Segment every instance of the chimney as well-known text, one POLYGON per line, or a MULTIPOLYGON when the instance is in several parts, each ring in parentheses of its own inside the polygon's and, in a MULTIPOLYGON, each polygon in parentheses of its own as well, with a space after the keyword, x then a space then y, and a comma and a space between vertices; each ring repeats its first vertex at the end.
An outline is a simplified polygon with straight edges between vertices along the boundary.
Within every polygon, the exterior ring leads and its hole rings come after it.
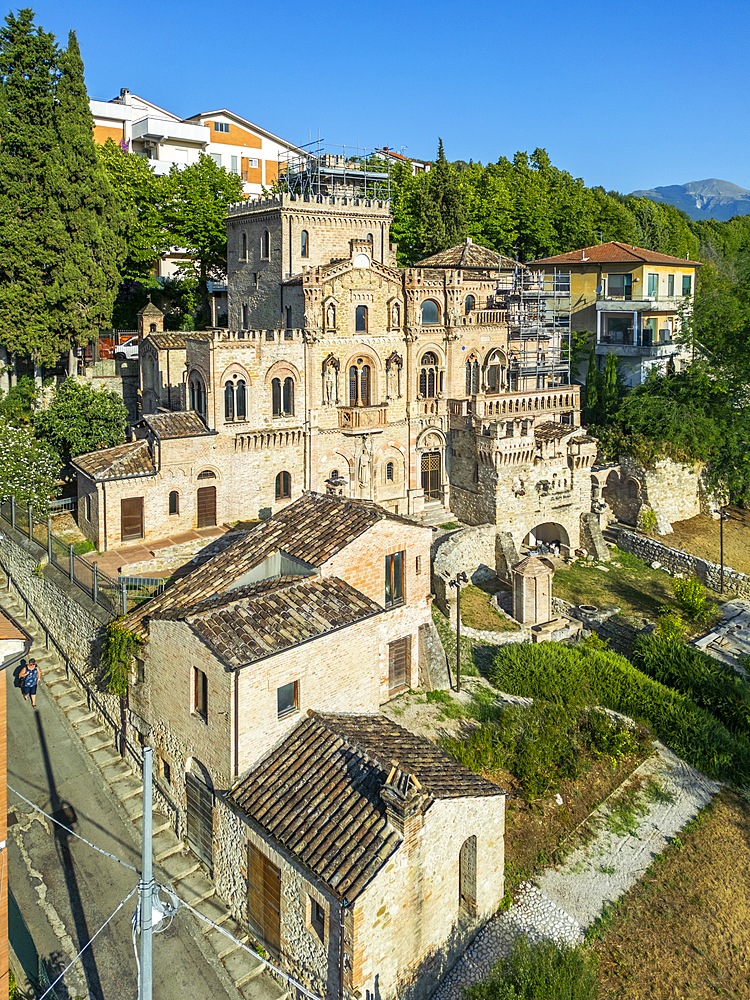
POLYGON ((121 88, 120 93, 120 103, 129 107, 131 103, 131 95, 129 89, 125 88, 121 88))
POLYGON ((380 790, 380 795, 386 809, 386 816, 389 824, 402 835, 405 844, 411 847, 423 823, 423 812, 428 797, 417 778, 411 773, 401 770, 398 761, 393 761, 391 770, 385 783, 380 790))

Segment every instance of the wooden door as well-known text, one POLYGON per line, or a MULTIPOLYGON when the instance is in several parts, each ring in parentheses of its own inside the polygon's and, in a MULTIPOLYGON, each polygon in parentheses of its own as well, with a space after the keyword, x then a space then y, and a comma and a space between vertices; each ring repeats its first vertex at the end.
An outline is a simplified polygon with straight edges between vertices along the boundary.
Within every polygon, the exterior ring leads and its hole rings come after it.
POLYGON ((212 527, 216 525, 216 486, 200 487, 197 492, 197 528, 212 527))
POLYGON ((144 532, 143 497, 121 499, 121 541, 127 541, 143 538, 144 532))
POLYGON ((392 697, 408 688, 410 679, 411 645, 411 637, 406 637, 389 644, 389 692, 392 697))
POLYGON ((421 483, 425 495, 425 499, 434 500, 440 500, 442 497, 441 482, 441 456, 439 451, 423 453, 421 459, 421 483))
POLYGON ((248 910, 250 922, 253 928, 268 948, 278 953, 280 949, 280 908, 281 886, 280 869, 275 866, 259 851, 253 845, 248 844, 248 910))
POLYGON ((194 852, 208 867, 212 869, 213 817, 213 789, 209 786, 204 778, 198 774, 188 773, 186 777, 187 809, 187 836, 188 844, 194 852))

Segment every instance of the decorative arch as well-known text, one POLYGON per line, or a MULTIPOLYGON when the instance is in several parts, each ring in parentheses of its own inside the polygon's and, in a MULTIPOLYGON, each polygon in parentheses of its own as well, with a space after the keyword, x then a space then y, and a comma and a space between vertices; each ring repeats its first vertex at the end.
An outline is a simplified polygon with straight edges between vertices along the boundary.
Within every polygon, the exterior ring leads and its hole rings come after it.
POLYGON ((188 398, 189 409, 195 411, 204 419, 206 418, 207 406, 206 380, 204 374, 197 369, 191 369, 187 376, 188 398))
POLYGON ((379 359, 369 350, 364 350, 350 356, 345 368, 344 375, 346 381, 344 395, 349 406, 370 406, 375 405, 379 398, 379 359))
POLYGON ((474 351, 468 357, 465 364, 466 395, 477 395, 481 390, 481 375, 479 357, 474 351))
POLYGON ((329 330, 336 330, 339 306, 336 298, 330 297, 323 301, 323 315, 325 328, 329 330))
POLYGON ((418 376, 418 390, 419 396, 425 399, 433 399, 444 392, 444 368, 442 364, 441 352, 432 347, 427 347, 421 354, 419 361, 418 376))
POLYGON ((423 301, 420 308, 420 317, 422 326, 432 326, 439 325, 441 321, 441 309, 439 303, 434 299, 430 298, 423 301))
POLYGON ((497 394, 506 389, 507 385, 507 377, 508 361, 507 356, 503 350, 496 348, 489 352, 485 361, 484 377, 485 391, 491 394, 497 394))

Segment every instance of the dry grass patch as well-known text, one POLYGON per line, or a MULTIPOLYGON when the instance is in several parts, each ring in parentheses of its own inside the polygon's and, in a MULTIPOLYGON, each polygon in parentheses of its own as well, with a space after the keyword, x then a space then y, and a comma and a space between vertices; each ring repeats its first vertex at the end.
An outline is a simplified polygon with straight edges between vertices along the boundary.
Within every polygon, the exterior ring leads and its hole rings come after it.
MULTIPOLYGON (((720 522, 706 515, 700 515, 693 518, 673 524, 674 533, 668 535, 658 536, 658 540, 670 547, 678 549, 712 562, 718 563, 720 558, 720 522)), ((724 554, 725 564, 740 572, 750 574, 750 513, 733 511, 724 525, 724 554)))
POLYGON ((677 998, 708 1000, 718 996, 746 1000, 750 994, 750 810, 748 803, 732 793, 724 792, 679 836, 642 879, 615 907, 614 915, 604 922, 593 947, 599 959, 600 1000, 673 1000, 677 998))
POLYGON ((491 602, 491 596, 496 591, 489 585, 481 587, 470 584, 462 589, 461 598, 461 620, 463 625, 480 630, 498 632, 519 631, 519 625, 497 611, 491 602))

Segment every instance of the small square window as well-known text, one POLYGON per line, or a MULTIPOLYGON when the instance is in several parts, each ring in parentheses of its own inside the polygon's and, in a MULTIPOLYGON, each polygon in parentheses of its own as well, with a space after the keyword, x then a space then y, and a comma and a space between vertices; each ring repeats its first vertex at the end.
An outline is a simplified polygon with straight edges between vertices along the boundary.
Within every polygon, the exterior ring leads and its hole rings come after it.
POLYGON ((166 784, 171 786, 171 763, 161 756, 157 756, 157 765, 159 774, 164 780, 166 784))
POLYGON ((311 897, 309 897, 310 912, 309 921, 310 929, 321 942, 325 942, 325 922, 326 918, 325 909, 319 902, 311 897))
POLYGON ((278 718, 282 718, 299 711, 299 681, 294 681, 277 688, 277 712, 278 718))
POLYGON ((249 168, 256 169, 258 168, 259 162, 257 158, 251 158, 248 160, 248 164, 249 168))

